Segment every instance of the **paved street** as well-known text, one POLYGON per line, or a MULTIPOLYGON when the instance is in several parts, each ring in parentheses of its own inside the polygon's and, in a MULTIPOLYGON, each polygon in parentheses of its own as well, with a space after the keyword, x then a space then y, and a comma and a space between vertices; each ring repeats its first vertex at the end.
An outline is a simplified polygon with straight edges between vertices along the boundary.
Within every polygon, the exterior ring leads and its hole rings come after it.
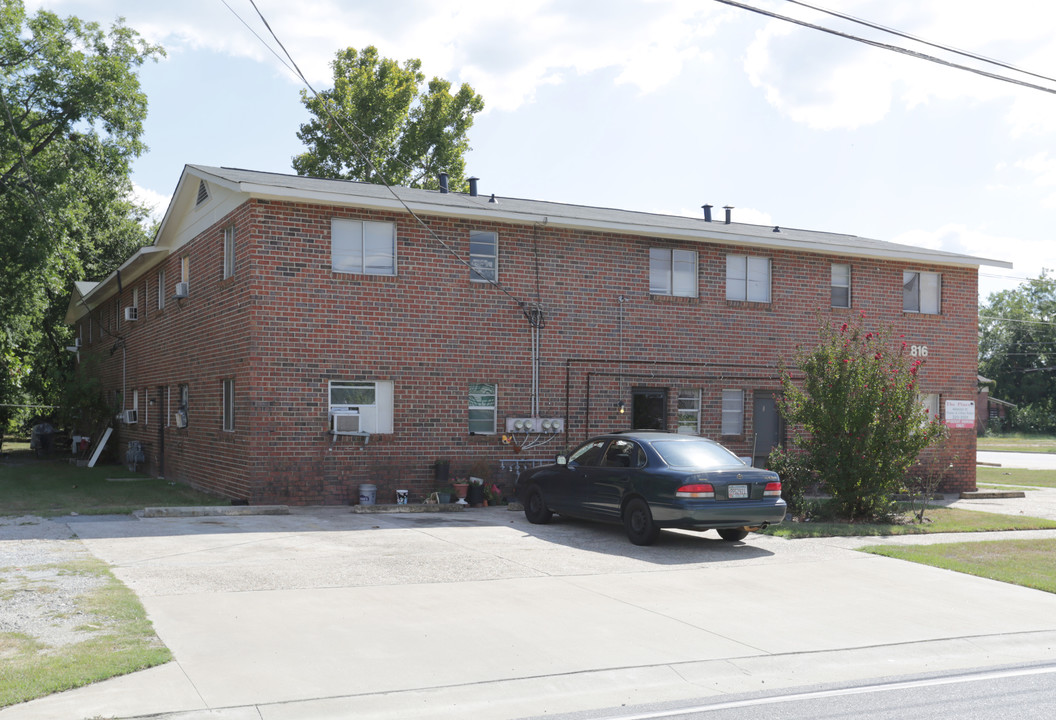
MULTIPOLYGON (((498 507, 443 514, 359 515, 342 508, 304 508, 285 516, 66 520, 92 553, 112 565, 116 574, 140 596, 174 663, 0 711, 0 719, 163 716, 185 720, 435 717, 512 718, 666 701, 1050 659, 1056 648, 1056 595, 857 552, 852 549, 877 539, 786 540, 753 535, 744 543, 723 543, 715 535, 668 532, 652 547, 633 547, 618 528, 557 519, 550 526, 532 526, 519 514, 498 507)), ((965 536, 928 536, 925 542, 964 540, 965 536)), ((1015 537, 1056 537, 1056 531, 1039 531, 1015 537)))

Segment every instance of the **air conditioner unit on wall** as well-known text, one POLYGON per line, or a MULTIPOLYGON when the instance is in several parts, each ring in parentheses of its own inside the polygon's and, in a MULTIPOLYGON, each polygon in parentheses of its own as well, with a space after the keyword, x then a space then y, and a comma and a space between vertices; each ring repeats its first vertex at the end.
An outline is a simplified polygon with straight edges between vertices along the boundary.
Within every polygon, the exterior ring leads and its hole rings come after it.
POLYGON ((127 321, 134 321, 138 319, 138 308, 134 306, 124 308, 124 319, 127 321))
POLYGON ((129 409, 123 411, 123 422, 126 424, 134 424, 138 422, 138 410, 133 409, 129 409))
POLYGON ((176 284, 176 288, 175 297, 178 299, 187 298, 189 295, 189 282, 180 282, 176 284))
POLYGON ((360 415, 358 411, 338 411, 331 413, 331 432, 336 435, 349 434, 360 432, 360 415))

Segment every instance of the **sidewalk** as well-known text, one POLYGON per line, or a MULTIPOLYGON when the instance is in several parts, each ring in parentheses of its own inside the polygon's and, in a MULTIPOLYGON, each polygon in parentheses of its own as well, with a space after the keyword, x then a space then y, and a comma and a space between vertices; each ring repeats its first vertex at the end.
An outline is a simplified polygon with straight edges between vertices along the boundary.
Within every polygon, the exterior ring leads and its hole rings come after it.
POLYGON ((0 711, 0 720, 96 717, 160 717, 201 720, 433 717, 514 718, 613 706, 1049 659, 1056 647, 1056 595, 853 551, 875 538, 788 540, 754 535, 745 543, 724 543, 712 534, 665 532, 657 546, 630 546, 620 528, 557 519, 549 526, 530 526, 521 514, 495 507, 448 515, 354 515, 345 508, 305 508, 287 515, 80 522, 74 528, 84 544, 140 596, 159 635, 177 659, 166 665, 0 711))

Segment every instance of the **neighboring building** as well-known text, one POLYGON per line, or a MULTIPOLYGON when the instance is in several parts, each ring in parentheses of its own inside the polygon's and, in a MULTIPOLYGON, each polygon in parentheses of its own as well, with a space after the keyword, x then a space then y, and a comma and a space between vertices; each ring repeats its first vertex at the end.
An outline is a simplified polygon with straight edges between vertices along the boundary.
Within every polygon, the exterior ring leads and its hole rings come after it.
POLYGON ((1011 416, 1011 411, 1017 407, 1014 403, 991 397, 990 390, 996 385, 996 381, 977 375, 978 387, 975 409, 976 413, 976 426, 977 436, 983 436, 987 431, 1004 432, 1010 430, 1011 416))
POLYGON ((818 324, 859 315, 902 336, 912 352, 928 357, 919 379, 932 412, 957 415, 940 459, 956 463, 946 489, 975 488, 975 432, 961 417, 977 395, 977 267, 1006 263, 850 236, 735 223, 692 218, 476 195, 431 191, 191 165, 185 168, 155 240, 99 284, 77 283, 66 320, 79 327, 83 351, 100 357, 105 384, 125 413, 118 431, 121 454, 129 441, 141 442, 150 472, 244 501, 319 504, 350 502, 360 483, 374 482, 380 502, 392 502, 396 487, 408 488, 416 500, 434 489, 433 464, 448 459, 458 475, 481 461, 506 467, 548 458, 593 434, 631 427, 654 427, 708 435, 760 463, 785 432, 774 408, 780 373, 798 347, 818 341, 818 324))

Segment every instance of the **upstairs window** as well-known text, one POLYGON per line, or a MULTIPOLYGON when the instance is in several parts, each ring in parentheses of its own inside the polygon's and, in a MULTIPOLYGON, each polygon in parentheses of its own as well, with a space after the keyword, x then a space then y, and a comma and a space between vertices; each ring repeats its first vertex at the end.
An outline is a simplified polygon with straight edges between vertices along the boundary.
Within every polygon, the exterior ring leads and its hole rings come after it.
POLYGON ((231 278, 235 272, 235 228, 233 225, 225 228, 223 235, 223 279, 231 278))
POLYGON ((396 242, 395 224, 390 222, 360 221, 334 218, 332 222, 332 270, 336 272, 379 275, 396 275, 396 242))
POLYGON ((851 308, 851 269, 849 264, 833 264, 831 267, 831 306, 834 308, 851 308))
POLYGON ((656 295, 691 297, 697 297, 697 253, 692 251, 658 248, 651 248, 649 273, 650 293, 656 295))
POLYGON ((726 299, 733 301, 743 301, 765 303, 770 303, 771 265, 770 258, 740 255, 726 255, 726 299))
POLYGON ((925 314, 939 314, 941 307, 941 273, 906 271, 903 274, 903 311, 925 314))
POLYGON ((498 256, 498 235, 494 232, 472 231, 470 235, 470 250, 471 280, 475 282, 498 282, 497 266, 498 256))

